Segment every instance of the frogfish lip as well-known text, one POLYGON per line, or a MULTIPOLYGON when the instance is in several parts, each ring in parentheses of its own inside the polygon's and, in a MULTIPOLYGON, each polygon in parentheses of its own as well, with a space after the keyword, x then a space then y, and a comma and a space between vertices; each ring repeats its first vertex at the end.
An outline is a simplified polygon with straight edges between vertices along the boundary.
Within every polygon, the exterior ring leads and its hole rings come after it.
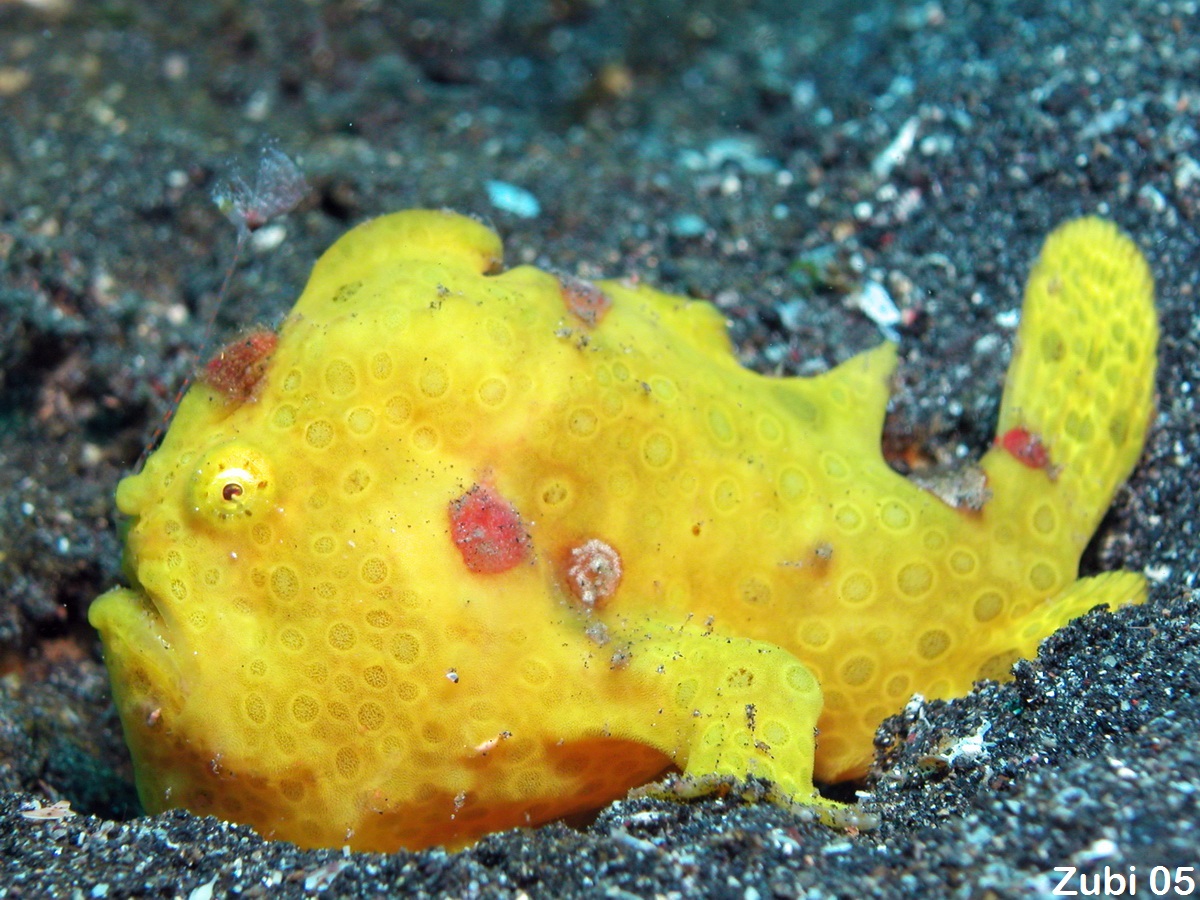
POLYGON ((131 587, 110 590, 96 599, 88 610, 89 621, 101 634, 107 654, 120 653, 131 647, 137 647, 145 652, 163 652, 172 650, 171 629, 162 607, 152 594, 134 579, 131 587))
POLYGON ((178 707, 181 696, 181 655, 172 642, 166 621, 148 593, 139 589, 116 588, 102 595, 94 601, 88 611, 89 622, 100 634, 113 691, 126 733, 127 739, 146 722, 146 716, 157 710, 155 717, 178 707))

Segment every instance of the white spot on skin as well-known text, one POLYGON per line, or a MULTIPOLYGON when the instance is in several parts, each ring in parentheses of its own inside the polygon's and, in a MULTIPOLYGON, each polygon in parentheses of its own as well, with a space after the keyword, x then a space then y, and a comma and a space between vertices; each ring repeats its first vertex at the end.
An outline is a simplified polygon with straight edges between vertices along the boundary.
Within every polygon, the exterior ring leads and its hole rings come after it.
POLYGON ((586 608, 593 609, 613 595, 618 587, 622 574, 622 567, 620 557, 616 550, 604 541, 594 538, 587 541, 581 546, 571 550, 571 563, 567 572, 567 579, 570 589, 586 608))
POLYGON ((490 738, 482 742, 472 749, 475 754, 485 756, 502 741, 508 739, 513 735, 508 731, 503 731, 490 738))

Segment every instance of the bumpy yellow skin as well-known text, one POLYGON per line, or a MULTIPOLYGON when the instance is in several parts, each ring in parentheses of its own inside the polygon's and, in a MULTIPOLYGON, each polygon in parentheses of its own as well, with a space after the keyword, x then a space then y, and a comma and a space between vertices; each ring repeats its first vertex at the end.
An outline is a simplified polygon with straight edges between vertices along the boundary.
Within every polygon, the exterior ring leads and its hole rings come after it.
POLYGON ((1095 605, 1142 601, 1143 579, 1125 572, 1076 581, 1079 554, 1141 452, 1151 407, 1157 331, 1150 274, 1138 250, 1109 223, 1091 218, 1068 224, 1051 236, 1029 282, 1018 346, 1003 402, 1000 433, 1023 428, 1049 452, 1050 464, 1034 468, 997 447, 981 460, 991 495, 980 510, 956 509, 892 471, 881 458, 880 433, 896 351, 884 344, 817 378, 770 378, 740 368, 731 353, 721 316, 710 305, 615 281, 600 284, 612 308, 571 313, 559 278, 527 266, 492 275, 502 255, 497 235, 470 219, 445 212, 409 211, 367 222, 340 239, 318 262, 252 401, 236 402, 200 382, 188 392, 160 449, 118 488, 118 506, 129 518, 126 589, 111 590, 92 605, 147 810, 181 806, 254 825, 265 835, 302 844, 379 849, 463 844, 495 829, 541 822, 602 804, 674 766, 710 785, 714 776, 760 776, 777 783, 781 796, 829 811, 812 785, 863 774, 877 725, 916 692, 935 699, 965 694, 977 678, 998 678, 1056 628, 1095 605), (512 505, 529 540, 526 560, 503 572, 472 572, 450 534, 453 501, 483 484, 512 505), (621 580, 586 604, 571 579, 572 551, 597 539, 620 555, 621 580))

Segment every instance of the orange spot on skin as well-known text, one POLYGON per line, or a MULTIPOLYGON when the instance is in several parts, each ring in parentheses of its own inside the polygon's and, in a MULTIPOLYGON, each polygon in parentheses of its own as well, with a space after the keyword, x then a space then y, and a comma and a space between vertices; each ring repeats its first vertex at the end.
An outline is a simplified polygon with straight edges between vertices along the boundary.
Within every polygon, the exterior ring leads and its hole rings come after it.
POLYGON ((567 309, 590 328, 597 326, 612 305, 611 298, 591 282, 570 276, 559 276, 560 292, 567 309))
POLYGON ((513 568, 528 557, 530 540, 518 511, 489 484, 483 483, 474 486, 463 495, 451 501, 448 508, 451 526, 451 536, 469 571, 481 574, 497 574, 513 568))
POLYGON ((265 329, 257 329, 231 342, 217 352, 204 367, 201 377, 211 387, 236 403, 244 403, 253 399, 266 372, 270 359, 278 343, 278 336, 272 331, 265 329))
POLYGON ((1036 469, 1050 469, 1050 458, 1048 449, 1038 436, 1023 428, 1018 427, 1011 429, 997 438, 996 443, 1024 465, 1036 469))

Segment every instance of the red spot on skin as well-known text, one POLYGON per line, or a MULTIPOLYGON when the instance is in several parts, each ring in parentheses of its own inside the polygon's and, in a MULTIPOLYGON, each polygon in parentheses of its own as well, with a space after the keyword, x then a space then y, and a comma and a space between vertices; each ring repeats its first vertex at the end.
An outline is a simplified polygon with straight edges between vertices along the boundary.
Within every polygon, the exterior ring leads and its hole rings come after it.
POLYGON ((559 276, 561 296, 568 310, 589 327, 595 327, 612 306, 611 298, 591 282, 570 276, 559 276))
POLYGON ((1042 442, 1038 436, 1023 428, 1017 428, 1011 429, 997 438, 996 443, 1024 465, 1036 469, 1050 469, 1050 458, 1048 449, 1042 442))
POLYGON ((622 576, 622 566, 619 554, 612 546, 601 540, 593 538, 570 550, 565 580, 572 593, 586 609, 601 609, 616 591, 622 576))
POLYGON ((257 329, 229 343, 215 354, 204 367, 201 379, 231 400, 240 403, 252 400, 266 372, 270 359, 278 344, 278 336, 272 331, 265 329, 257 329))
POLYGON ((513 568, 528 557, 530 540, 519 514, 490 484, 482 483, 474 486, 463 495, 451 501, 448 508, 451 527, 451 536, 469 571, 481 574, 497 574, 513 568))

